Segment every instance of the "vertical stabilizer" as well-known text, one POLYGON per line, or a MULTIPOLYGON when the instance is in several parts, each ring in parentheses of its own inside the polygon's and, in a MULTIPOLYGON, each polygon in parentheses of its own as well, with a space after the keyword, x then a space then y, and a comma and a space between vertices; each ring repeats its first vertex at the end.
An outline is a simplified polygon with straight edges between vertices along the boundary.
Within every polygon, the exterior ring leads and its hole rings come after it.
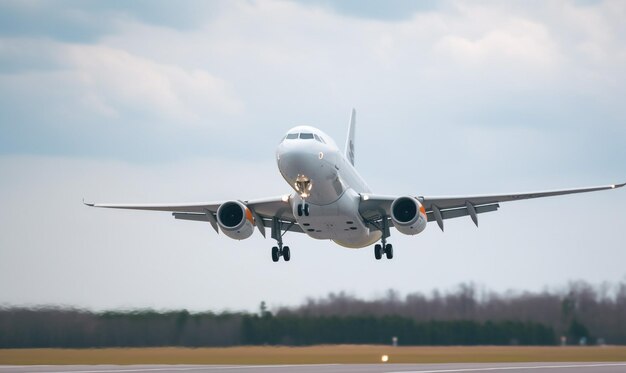
POLYGON ((356 113, 355 109, 352 109, 349 125, 348 133, 345 148, 345 156, 353 166, 355 162, 355 135, 356 117, 356 113))

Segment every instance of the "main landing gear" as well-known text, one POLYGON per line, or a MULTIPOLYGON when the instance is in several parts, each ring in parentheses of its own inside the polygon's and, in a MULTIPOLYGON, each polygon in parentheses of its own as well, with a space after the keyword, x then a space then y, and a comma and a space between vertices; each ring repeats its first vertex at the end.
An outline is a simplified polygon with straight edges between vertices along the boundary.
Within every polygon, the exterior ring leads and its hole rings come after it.
POLYGON ((272 258, 273 262, 278 262, 281 256, 282 256, 285 261, 289 261, 290 259, 290 248, 287 246, 282 247, 282 243, 279 247, 274 246, 273 248, 272 246, 272 258))
POLYGON ((383 254, 385 255, 387 259, 392 259, 393 257, 393 246, 390 244, 376 244, 374 247, 374 251, 375 257, 378 261, 382 258, 383 254))
POLYGON ((277 241, 277 246, 272 247, 271 253, 272 261, 274 262, 278 262, 281 256, 286 262, 290 261, 291 256, 290 253, 290 248, 287 246, 283 246, 282 236, 289 230, 294 223, 291 223, 283 232, 282 227, 282 222, 277 218, 273 218, 272 222, 271 237, 277 241))
POLYGON ((386 239, 390 236, 389 223, 386 216, 383 216, 381 220, 381 225, 376 227, 379 228, 382 233, 381 244, 376 244, 374 247, 374 253, 376 260, 380 260, 384 255, 388 259, 393 259, 393 245, 386 243, 386 239))

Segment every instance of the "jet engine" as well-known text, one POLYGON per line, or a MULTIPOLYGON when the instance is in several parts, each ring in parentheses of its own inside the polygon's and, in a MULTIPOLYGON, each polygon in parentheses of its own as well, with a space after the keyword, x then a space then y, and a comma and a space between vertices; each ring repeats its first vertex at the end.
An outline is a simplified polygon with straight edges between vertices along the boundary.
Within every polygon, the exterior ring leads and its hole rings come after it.
POLYGON ((236 201, 230 201, 222 204, 217 211, 217 220, 220 227, 225 235, 233 239, 240 240, 248 238, 253 234, 255 225, 251 211, 242 202, 236 201))
POLYGON ((391 218, 396 229, 400 232, 407 235, 415 235, 421 232, 426 228, 427 218, 425 210, 421 203, 415 197, 399 197, 392 202, 391 207, 391 218))

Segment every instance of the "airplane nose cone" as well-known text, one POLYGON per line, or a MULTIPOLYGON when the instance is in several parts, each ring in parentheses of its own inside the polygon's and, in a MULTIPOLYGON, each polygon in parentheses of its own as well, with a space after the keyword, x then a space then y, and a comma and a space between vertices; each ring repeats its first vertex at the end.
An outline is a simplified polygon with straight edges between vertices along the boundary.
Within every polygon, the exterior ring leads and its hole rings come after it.
POLYGON ((316 155, 298 148, 284 149, 279 155, 278 164, 281 171, 287 178, 294 180, 306 170, 309 169, 319 163, 319 156, 316 155))
POLYGON ((334 194, 341 194, 342 186, 338 184, 339 180, 337 174, 338 169, 334 162, 335 156, 333 149, 315 141, 306 141, 298 142, 294 141, 293 143, 286 142, 278 147, 277 152, 277 163, 280 173, 287 182, 301 198, 305 198, 312 202, 327 203, 329 199, 334 200, 334 194))

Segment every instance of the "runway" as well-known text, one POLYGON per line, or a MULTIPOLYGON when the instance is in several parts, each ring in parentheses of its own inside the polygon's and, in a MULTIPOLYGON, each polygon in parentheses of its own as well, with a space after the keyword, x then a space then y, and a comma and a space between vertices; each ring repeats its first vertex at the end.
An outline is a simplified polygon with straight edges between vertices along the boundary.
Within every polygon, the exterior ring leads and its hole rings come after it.
POLYGON ((48 365, 26 366, 0 366, 0 373, 136 373, 224 372, 233 373, 243 372, 247 373, 252 372, 268 373, 273 372, 315 373, 354 373, 358 372, 369 373, 419 373, 494 372, 531 372, 535 373, 548 372, 552 373, 569 372, 602 373, 626 372, 626 362, 598 363, 564 363, 487 363, 435 364, 331 364, 309 365, 48 365))

